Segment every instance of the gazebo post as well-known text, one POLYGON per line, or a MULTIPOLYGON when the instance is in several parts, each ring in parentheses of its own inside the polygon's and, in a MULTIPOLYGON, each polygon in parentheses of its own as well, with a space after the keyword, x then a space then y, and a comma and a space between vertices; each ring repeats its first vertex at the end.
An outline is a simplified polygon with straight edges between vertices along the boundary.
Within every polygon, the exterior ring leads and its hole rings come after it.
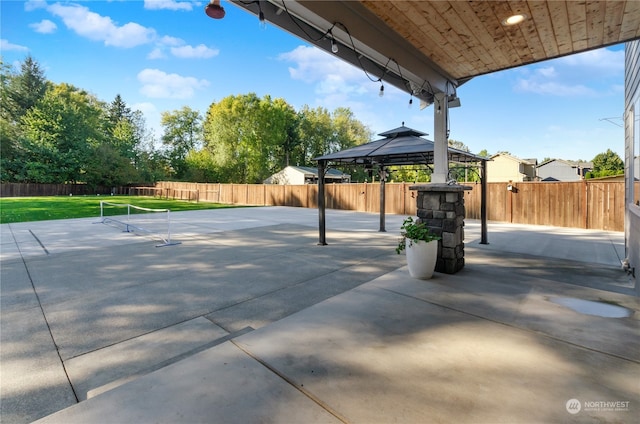
POLYGON ((318 160, 318 196, 317 203, 318 201, 319 221, 319 240, 318 245, 327 245, 326 240, 325 213, 325 173, 326 161, 322 160, 318 160))
POLYGON ((480 244, 489 244, 488 239, 487 232, 487 165, 487 161, 482 159, 481 164, 481 203, 480 207, 481 223, 481 239, 480 244))
POLYGON ((380 164, 379 168, 380 190, 380 218, 379 232, 386 232, 385 225, 385 215, 386 193, 386 188, 385 184, 386 176, 386 172, 384 166, 380 164))

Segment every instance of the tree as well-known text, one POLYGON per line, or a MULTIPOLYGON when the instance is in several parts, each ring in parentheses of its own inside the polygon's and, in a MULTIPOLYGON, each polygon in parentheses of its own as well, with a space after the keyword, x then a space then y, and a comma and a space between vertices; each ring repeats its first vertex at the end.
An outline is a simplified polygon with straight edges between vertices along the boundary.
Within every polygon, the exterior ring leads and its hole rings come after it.
POLYGON ((461 151, 470 152, 470 150, 468 146, 462 142, 451 139, 449 139, 448 142, 448 146, 461 151))
POLYGON ((149 182, 153 183, 168 178, 170 174, 170 167, 169 162, 165 154, 160 150, 155 147, 155 138, 153 131, 145 132, 143 140, 139 148, 136 166, 140 182, 149 182))
POLYGON ((254 92, 245 95, 229 96, 216 103, 212 103, 208 109, 204 125, 204 148, 210 151, 220 182, 258 183, 286 164, 287 159, 297 155, 295 152, 297 144, 295 128, 296 118, 293 108, 281 99, 272 100, 269 95, 261 99, 254 92))
POLYGON ((312 109, 305 105, 298 113, 298 136, 301 141, 301 150, 296 164, 303 166, 313 164, 312 158, 335 152, 339 150, 337 145, 332 141, 333 137, 332 121, 331 116, 328 110, 320 107, 312 109))
POLYGON ((104 106, 101 119, 104 127, 104 137, 102 142, 92 146, 93 151, 86 165, 85 181, 92 186, 106 186, 110 187, 140 182, 152 182, 157 181, 151 177, 153 173, 146 172, 150 166, 145 161, 150 160, 151 156, 145 155, 142 147, 146 132, 144 116, 139 110, 132 111, 118 93, 110 104, 104 106), (145 180, 145 175, 151 178, 145 180))
POLYGON ((26 172, 25 179, 30 182, 55 183, 85 181, 86 165, 93 149, 97 148, 104 140, 101 122, 102 118, 103 106, 95 97, 82 90, 68 84, 52 84, 40 101, 28 110, 21 120, 25 139, 26 161, 25 166, 26 172))
POLYGON ((27 56, 20 66, 20 72, 14 74, 3 72, 2 96, 3 110, 7 113, 10 120, 17 123, 26 112, 33 107, 44 97, 48 83, 44 74, 40 66, 31 56, 27 56))
POLYGON ((138 151, 138 147, 141 143, 144 131, 144 119, 139 111, 133 112, 126 104, 118 93, 114 100, 106 107, 105 114, 105 129, 107 136, 106 142, 110 144, 113 150, 121 156, 134 162, 138 151))
POLYGON ((29 55, 16 71, 0 61, 0 93, 2 102, 0 112, 0 178, 4 181, 55 183, 78 181, 86 182, 92 185, 120 185, 136 181, 145 182, 165 177, 167 168, 164 156, 153 148, 153 142, 148 143, 149 149, 143 148, 143 144, 154 136, 147 133, 143 113, 137 110, 132 111, 119 94, 109 105, 83 90, 65 83, 54 84, 46 80, 39 64, 29 55))
POLYGON ((483 149, 478 153, 478 157, 479 156, 486 158, 490 158, 491 156, 487 150, 488 149, 483 149))
POLYGON ((101 186, 114 187, 132 183, 137 181, 139 174, 129 159, 123 156, 108 143, 103 143, 92 149, 91 155, 86 162, 85 169, 84 181, 88 184, 93 187, 101 186))
POLYGON ((348 108, 341 107, 334 110, 332 114, 332 125, 334 129, 335 137, 334 143, 337 151, 346 149, 369 142, 373 135, 372 131, 354 117, 353 112, 348 108))
POLYGON ((188 176, 189 181, 194 181, 207 183, 212 182, 219 181, 220 179, 219 173, 217 169, 213 155, 209 149, 201 149, 199 150, 190 150, 185 159, 188 170, 188 176))
POLYGON ((597 155, 592 159, 593 166, 593 170, 586 175, 586 178, 594 178, 613 175, 616 175, 624 173, 624 161, 614 152, 609 149, 605 152, 597 155))
POLYGON ((187 173, 187 169, 185 159, 189 151, 199 145, 202 140, 202 117, 198 111, 194 110, 187 106, 183 106, 181 110, 175 110, 171 112, 162 112, 161 118, 161 122, 164 132, 162 136, 162 143, 168 147, 168 156, 175 178, 181 179, 185 177, 187 173))
POLYGON ((110 123, 115 126, 119 122, 123 120, 131 120, 133 113, 126 103, 122 98, 120 94, 117 94, 113 101, 109 105, 106 112, 107 118, 110 123))
POLYGON ((420 182, 431 182, 432 169, 422 166, 416 166, 412 165, 410 166, 400 166, 390 167, 390 171, 394 182, 411 182, 415 183, 420 182))
POLYGON ((305 105, 298 113, 282 99, 272 99, 269 95, 259 99, 254 92, 245 95, 229 96, 216 103, 212 103, 207 112, 204 124, 204 147, 211 155, 193 155, 190 160, 216 168, 214 173, 208 173, 206 178, 216 175, 223 182, 259 183, 287 165, 310 166, 316 165, 312 158, 354 146, 369 141, 371 133, 362 123, 355 119, 352 112, 347 108, 338 108, 332 113, 323 108, 312 109, 305 105))
POLYGON ((290 165, 292 156, 301 142, 296 133, 297 121, 297 114, 293 107, 287 103, 284 99, 279 98, 272 101, 270 96, 265 96, 261 102, 261 110, 264 115, 262 121, 266 125, 263 129, 262 134, 263 153, 266 155, 264 163, 265 167, 261 171, 260 181, 284 167, 290 165))
POLYGON ((0 74, 0 167, 1 171, 0 178, 4 181, 21 181, 24 177, 24 164, 23 145, 25 144, 20 126, 20 120, 44 95, 47 88, 47 81, 39 65, 30 55, 25 60, 20 66, 20 72, 14 72, 12 67, 0 62, 1 69, 0 74))

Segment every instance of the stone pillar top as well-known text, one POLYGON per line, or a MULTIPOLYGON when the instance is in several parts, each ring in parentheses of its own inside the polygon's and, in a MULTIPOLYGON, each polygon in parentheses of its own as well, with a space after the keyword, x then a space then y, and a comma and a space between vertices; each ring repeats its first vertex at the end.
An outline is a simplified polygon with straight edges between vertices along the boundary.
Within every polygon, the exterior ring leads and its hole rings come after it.
POLYGON ((419 184, 409 186, 409 190, 423 191, 450 192, 458 192, 468 190, 472 190, 472 187, 455 184, 429 183, 419 184))

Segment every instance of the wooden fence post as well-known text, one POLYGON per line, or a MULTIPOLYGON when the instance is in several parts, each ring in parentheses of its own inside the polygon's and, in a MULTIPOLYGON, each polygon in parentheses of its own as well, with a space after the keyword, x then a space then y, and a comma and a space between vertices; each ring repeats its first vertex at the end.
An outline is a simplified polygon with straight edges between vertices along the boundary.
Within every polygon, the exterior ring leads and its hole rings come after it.
POLYGON ((586 179, 582 179, 583 193, 583 201, 582 208, 581 212, 583 216, 582 223, 582 227, 586 229, 588 228, 588 214, 589 194, 588 185, 586 179))
POLYGON ((512 181, 509 181, 507 188, 509 191, 509 193, 507 197, 506 213, 507 217, 506 221, 510 223, 513 223, 513 187, 512 181), (508 188, 511 187, 510 189, 508 188))

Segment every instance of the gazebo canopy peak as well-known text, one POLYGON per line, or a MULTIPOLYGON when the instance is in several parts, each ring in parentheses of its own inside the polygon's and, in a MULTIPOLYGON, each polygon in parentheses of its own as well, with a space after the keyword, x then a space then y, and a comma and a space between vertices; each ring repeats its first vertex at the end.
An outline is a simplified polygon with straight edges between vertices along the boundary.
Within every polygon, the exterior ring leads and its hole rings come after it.
MULTIPOLYGON (((376 165, 391 166, 396 165, 426 165, 434 163, 434 152, 435 146, 433 141, 423 138, 426 133, 404 126, 400 127, 378 134, 384 138, 337 152, 318 157, 312 160, 336 163, 371 166, 376 165)), ((448 147, 448 157, 451 162, 465 163, 486 161, 486 158, 468 152, 448 147)))

